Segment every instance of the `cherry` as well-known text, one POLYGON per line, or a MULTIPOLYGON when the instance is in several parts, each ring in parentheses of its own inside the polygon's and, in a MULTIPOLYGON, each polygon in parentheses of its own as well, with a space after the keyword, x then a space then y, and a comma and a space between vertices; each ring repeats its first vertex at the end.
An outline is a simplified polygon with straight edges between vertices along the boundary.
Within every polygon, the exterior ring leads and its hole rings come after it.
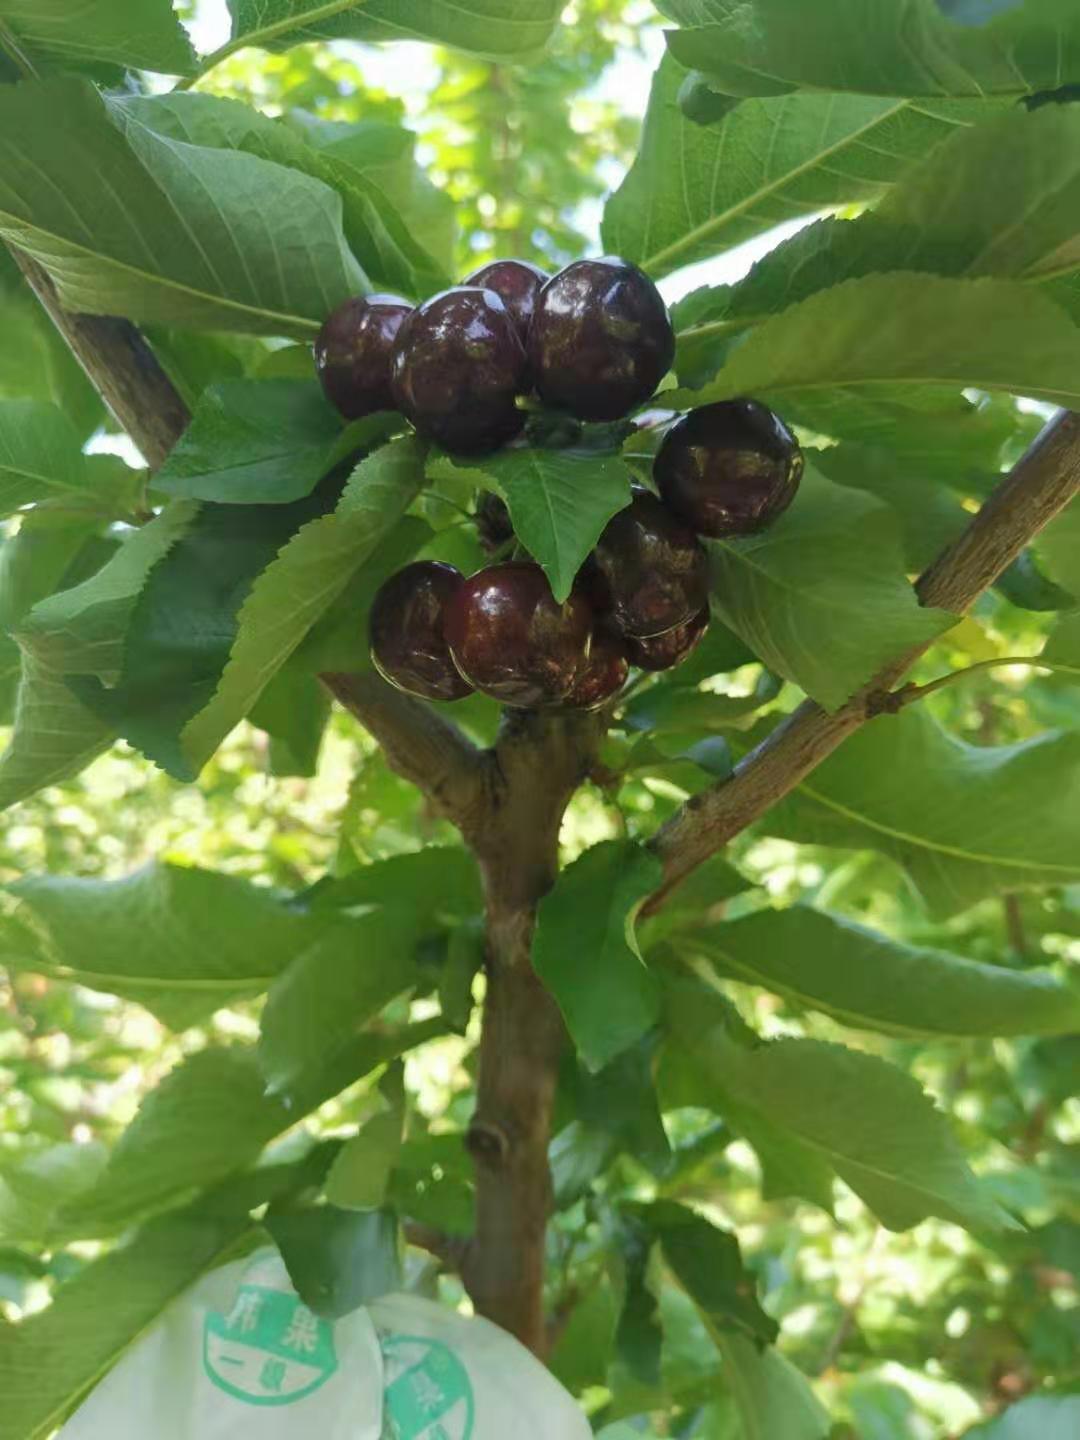
POLYGON ((708 603, 708 560, 705 550, 691 529, 675 516, 646 488, 634 485, 632 503, 609 520, 592 555, 593 568, 599 582, 594 593, 607 600, 596 607, 610 612, 611 622, 626 635, 640 638, 658 635, 690 620, 708 603))
POLYGON ((463 285, 484 287, 497 293, 514 322, 523 345, 526 343, 537 297, 542 286, 550 278, 549 273, 530 262, 518 259, 496 260, 476 270, 463 281, 463 285))
POLYGON ((631 664, 646 671, 660 671, 672 668, 685 660, 702 640, 707 630, 710 616, 707 606, 689 621, 661 635, 643 639, 627 639, 626 644, 627 653, 631 664))
POLYGON ((477 504, 475 515, 476 528, 482 548, 489 553, 496 551, 513 538, 514 532, 508 509, 505 502, 497 495, 489 491, 483 494, 477 504))
POLYGON ((580 671, 569 694, 564 702, 567 707, 588 710, 599 708, 622 688, 628 677, 629 667, 624 640, 605 627, 596 627, 593 632, 589 657, 580 671))
POLYGON ((539 292, 529 338, 530 369, 542 400, 588 422, 620 419, 651 396, 674 358, 674 335, 664 302, 652 281, 638 268, 616 257, 575 261, 552 277, 539 292))
POLYGON ((478 287, 459 287, 439 293, 414 310, 399 330, 392 357, 392 386, 395 403, 420 434, 457 453, 482 453, 499 447, 522 430, 525 416, 514 404, 525 370, 525 354, 513 322, 496 292, 478 287))
POLYGON ((716 538, 754 533, 775 521, 794 499, 803 471, 803 456, 797 441, 781 419, 761 403, 746 399, 716 403, 693 410, 670 428, 655 459, 653 474, 665 504, 700 534, 716 538))
POLYGON ((393 295, 375 294, 347 300, 333 312, 323 325, 315 344, 316 369, 327 397, 346 419, 353 420, 381 410, 393 410, 395 406, 390 384, 391 350, 400 327, 413 308, 408 301, 393 295))
POLYGON ((532 562, 508 562, 483 569, 466 580, 447 604, 443 626, 455 664, 471 685, 507 705, 531 708, 558 703, 566 698, 588 656, 593 616, 582 596, 574 594, 561 606, 555 601, 542 568, 532 562))
POLYGON ((399 689, 430 700, 455 700, 470 694, 472 689, 455 667, 442 629, 445 608, 461 588, 464 578, 454 566, 434 561, 414 562, 391 576, 377 591, 368 620, 372 662, 383 677, 399 689))

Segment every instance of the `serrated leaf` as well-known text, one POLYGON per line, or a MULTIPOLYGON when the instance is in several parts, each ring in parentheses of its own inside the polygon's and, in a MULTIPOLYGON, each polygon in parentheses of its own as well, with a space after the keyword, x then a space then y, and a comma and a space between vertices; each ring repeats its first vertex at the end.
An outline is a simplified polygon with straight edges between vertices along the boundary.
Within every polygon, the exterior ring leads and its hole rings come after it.
POLYGON ((264 1075, 274 1091, 290 1092, 305 1072, 341 1051, 367 1022, 397 996, 412 989, 418 978, 413 951, 420 934, 420 919, 408 909, 396 908, 369 914, 329 931, 325 943, 318 942, 288 966, 273 984, 262 1017, 258 1055, 264 1075))
POLYGON ((280 1252, 290 1277, 302 1300, 313 1312, 335 1320, 400 1287, 402 1278, 396 1217, 389 1211, 346 1211, 327 1205, 295 1212, 270 1212, 265 1223, 280 1252))
POLYGON ((766 910, 729 922, 688 932, 679 947, 708 957, 721 974, 767 987, 798 1006, 821 1010, 846 1025, 902 1036, 939 1036, 1067 1034, 1080 1028, 1080 995, 1046 969, 1009 970, 942 951, 911 946, 848 920, 801 905, 784 910, 766 910))
POLYGON ((187 327, 310 337, 337 303, 369 288, 342 232, 340 199, 321 182, 246 154, 208 149, 165 139, 142 126, 130 125, 125 135, 112 123, 104 101, 91 84, 65 79, 3 88, 0 97, 0 235, 30 253, 50 273, 67 308, 187 327))
POLYGON ((390 856, 362 866, 341 877, 325 877, 301 898, 314 912, 344 910, 375 905, 400 905, 409 907, 426 920, 439 916, 472 917, 480 912, 482 901, 480 879, 476 861, 469 851, 460 846, 427 846, 423 850, 390 856))
POLYGON ((186 76, 194 70, 194 52, 170 0, 96 0, 91 6, 73 7, 69 0, 0 0, 0 16, 22 51, 32 59, 68 69, 97 65, 118 66, 186 76))
POLYGON ((169 506, 143 528, 129 534, 106 565, 80 584, 41 601, 20 624, 17 634, 24 649, 37 665, 47 666, 59 675, 94 675, 106 685, 116 685, 122 672, 127 630, 140 595, 152 571, 196 523, 199 508, 187 501, 169 506))
POLYGON ((753 1045, 736 1039, 708 1013, 694 1007, 692 991, 670 990, 667 1016, 674 1044, 683 1048, 700 1075, 701 1099, 723 1113, 725 1096, 821 1157, 853 1189, 888 1229, 906 1230, 932 1214, 975 1230, 1000 1228, 1008 1219, 979 1187, 946 1120, 912 1077, 876 1057, 815 1040, 783 1039, 753 1045))
POLYGON ((53 875, 27 876, 7 888, 19 903, 17 918, 28 923, 40 942, 40 954, 27 956, 21 963, 141 1003, 172 1029, 182 1030, 235 1001, 261 994, 291 962, 342 930, 338 916, 316 916, 291 908, 280 894, 237 877, 208 870, 154 862, 117 881, 53 875))
POLYGON ((424 445, 412 437, 394 442, 363 460, 354 472, 335 511, 304 526, 257 579, 241 609, 237 635, 215 692, 181 732, 181 746, 196 773, 238 721, 246 715, 265 687, 401 517, 423 485, 424 445))
POLYGON ((74 498, 81 503, 93 498, 79 438, 64 414, 55 405, 28 399, 0 400, 0 518, 10 515, 25 505, 49 499, 74 498))
POLYGON ((578 1051, 590 1069, 599 1070, 649 1030, 659 1015, 659 993, 656 980, 643 964, 633 930, 637 909, 660 882, 659 862, 641 846, 629 841, 607 841, 594 846, 562 871, 552 891, 540 902, 532 956, 537 973, 558 1002, 578 1051))
POLYGON ((213 95, 173 93, 168 95, 124 97, 110 102, 112 113, 123 123, 137 122, 164 137, 210 148, 243 151, 308 175, 330 186, 342 199, 344 232, 353 252, 376 287, 422 297, 449 284, 447 270, 454 232, 454 208, 450 197, 430 183, 413 159, 414 135, 401 127, 369 121, 354 127, 326 122, 326 132, 314 118, 295 114, 291 124, 271 119, 242 102, 213 95), (374 158, 365 139, 373 129, 379 133, 380 145, 374 158), (396 152, 389 156, 386 135, 394 137, 396 152))
POLYGON ((925 155, 979 112, 951 101, 915 107, 904 100, 832 95, 802 95, 751 101, 736 106, 718 124, 704 127, 685 118, 676 98, 688 71, 668 54, 654 76, 640 152, 628 175, 607 203, 602 230, 604 246, 660 277, 748 240, 782 222, 880 195, 912 161, 925 155))
POLYGON ((658 1240, 668 1267, 695 1304, 714 1342, 723 1334, 736 1333, 758 1346, 770 1344, 778 1337, 779 1326, 759 1305, 753 1280, 744 1267, 737 1237, 716 1227, 703 1216, 684 1205, 669 1201, 656 1201, 641 1211, 658 1240))
POLYGON ((465 477, 498 493, 506 501, 516 536, 544 570, 557 603, 566 601, 577 574, 610 518, 631 503, 630 471, 620 457, 574 450, 506 449, 482 460, 457 464, 442 456, 428 467, 434 479, 465 477))
POLYGON ((0 1440, 34 1440, 52 1433, 63 1418, 161 1312, 205 1271, 220 1263, 250 1227, 248 1215, 194 1212, 173 1215, 148 1225, 129 1242, 94 1261, 60 1288, 52 1305, 7 1332, 0 1344, 0 1387, 5 1398, 0 1420, 0 1440))
POLYGON ((1080 877, 1080 734, 1051 733, 1009 746, 975 746, 948 734, 926 713, 911 708, 898 716, 882 717, 855 734, 793 793, 766 814, 767 832, 805 843, 877 850, 901 863, 933 909, 948 913, 1005 890, 1076 882, 1080 877))
POLYGON ((449 0, 230 0, 234 41, 275 50, 324 39, 348 39, 374 42, 406 39, 425 40, 495 58, 512 58, 541 50, 552 34, 562 7, 554 0, 477 0, 449 4, 449 0))
MULTIPOLYGON (((855 279, 826 290, 766 321, 735 351, 716 379, 699 391, 675 392, 672 402, 699 405, 748 394, 774 399, 781 411, 786 397, 811 415, 819 392, 839 391, 855 396, 899 383, 921 387, 953 384, 1027 395, 1065 406, 1080 402, 1080 331, 1058 307, 1037 291, 1014 281, 949 279, 898 272, 855 279)), ((827 419, 820 427, 830 433, 827 419)))
POLYGON ((396 426, 392 417, 372 417, 345 429, 317 381, 273 380, 239 380, 210 386, 201 397, 192 422, 154 478, 154 489, 170 495, 236 505, 290 502, 304 497, 349 452, 384 441, 396 426))
POLYGON ((270 682, 248 716, 251 723, 269 736, 269 768, 272 775, 311 777, 317 773, 320 752, 331 709, 329 694, 316 678, 285 666, 270 682))
POLYGON ((955 616, 921 607, 907 578, 896 520, 883 505, 857 492, 837 487, 811 472, 805 477, 795 502, 773 527, 754 536, 711 542, 712 604, 723 621, 773 670, 795 683, 826 708, 837 709, 893 656, 930 639, 955 625, 955 616))
POLYGON ((0 811, 20 802, 44 788, 72 778, 112 744, 116 734, 111 725, 97 717, 79 701, 56 672, 24 655, 15 705, 13 734, 0 759, 0 811))
POLYGON ((1080 20, 1069 0, 1028 0, 976 25, 954 23, 933 0, 911 0, 903 6, 883 5, 874 0, 834 0, 825 11, 811 11, 798 0, 755 0, 752 17, 723 0, 664 0, 663 10, 690 28, 668 33, 669 46, 680 60, 704 72, 731 95, 771 95, 795 88, 889 96, 934 97, 1014 96, 1041 90, 1054 90, 1080 72, 1080 20), (703 16, 716 17, 713 24, 701 24, 703 16))
POLYGON ((824 1440, 833 1431, 830 1417, 814 1393, 806 1377, 783 1356, 773 1349, 761 1351, 747 1338, 733 1334, 722 1334, 715 1341, 724 1359, 724 1373, 742 1422, 744 1440, 772 1440, 779 1435, 788 1440, 824 1440))

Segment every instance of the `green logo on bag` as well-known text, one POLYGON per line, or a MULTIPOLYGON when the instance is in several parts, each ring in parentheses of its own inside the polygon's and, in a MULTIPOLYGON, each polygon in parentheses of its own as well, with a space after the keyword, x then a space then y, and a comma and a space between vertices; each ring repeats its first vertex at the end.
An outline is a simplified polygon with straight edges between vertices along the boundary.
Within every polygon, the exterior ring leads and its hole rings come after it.
POLYGON ((227 1315, 210 1312, 204 1325, 204 1367, 209 1378, 218 1388, 246 1403, 256 1405, 286 1405, 299 1401, 317 1390, 335 1373, 338 1363, 334 1344, 333 1325, 310 1312, 294 1295, 253 1284, 240 1285, 233 1308, 227 1315))
POLYGON ((383 1440, 469 1440, 474 1428, 474 1403, 471 1383, 464 1365, 446 1345, 425 1337, 394 1335, 380 1337, 384 1359, 384 1423, 383 1440))

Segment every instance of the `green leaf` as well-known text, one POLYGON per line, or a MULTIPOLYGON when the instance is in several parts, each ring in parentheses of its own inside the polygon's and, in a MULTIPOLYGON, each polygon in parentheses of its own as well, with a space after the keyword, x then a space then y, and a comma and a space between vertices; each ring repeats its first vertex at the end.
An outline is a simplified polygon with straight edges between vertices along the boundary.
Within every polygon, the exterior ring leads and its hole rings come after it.
POLYGON ((328 931, 325 939, 298 956, 273 984, 262 1017, 259 1057, 264 1074, 274 1091, 291 1092, 304 1073, 343 1050, 359 1030, 394 998, 413 988, 418 978, 413 952, 421 930, 418 917, 406 909, 390 909, 369 914, 328 931))
POLYGON ((198 519, 198 508, 188 502, 171 505, 148 524, 131 533, 103 567, 79 585, 53 595, 39 603, 19 625, 17 635, 25 651, 38 664, 64 675, 92 675, 108 686, 118 683, 123 667, 126 633, 140 596, 152 571, 191 529, 198 519))
POLYGON ((686 1050, 688 1063, 698 1069, 702 1102, 724 1114, 727 1095, 745 1111, 762 1116, 769 1125, 822 1157, 890 1230, 907 1230, 932 1214, 975 1230, 1000 1228, 1008 1219, 978 1186, 945 1119, 911 1076, 873 1056, 814 1040, 784 1039, 750 1045, 736 1039, 696 1004, 693 990, 670 989, 668 1015, 672 1044, 686 1050))
POLYGON ((400 1112, 386 1111, 372 1117, 346 1145, 338 1157, 328 1178, 326 1189, 327 1199, 339 1208, 368 1211, 373 1210, 385 1203, 390 1177, 402 1144, 402 1117, 400 1112))
POLYGON ((129 125, 125 135, 112 123, 104 101, 89 83, 67 79, 0 89, 0 134, 8 138, 0 163, 0 235, 30 253, 51 273, 66 308, 189 327, 309 337, 335 305, 368 286, 343 237, 340 199, 321 182, 246 154, 201 148, 162 138, 140 125, 129 125))
POLYGON ((654 79, 640 152, 625 180, 606 205, 602 232, 604 245, 659 277, 746 241, 780 223, 880 195, 912 161, 921 158, 980 112, 969 105, 946 102, 915 107, 904 100, 831 95, 804 95, 749 101, 733 108, 719 124, 703 127, 687 119, 678 105, 678 92, 688 72, 670 56, 664 57, 654 79))
POLYGON ((733 1396, 742 1422, 744 1440, 773 1440, 781 1435, 784 1440, 825 1440, 832 1430, 829 1415, 815 1395, 804 1375, 774 1349, 762 1351, 746 1338, 735 1334, 720 1334, 715 1340, 724 1360, 724 1377, 733 1396))
POLYGON ((440 456, 428 468, 433 479, 464 477, 498 493, 506 501, 516 536, 545 571, 556 600, 561 604, 569 596, 575 577, 611 517, 630 503, 630 471, 620 457, 574 450, 506 449, 492 456, 460 465, 440 456))
POLYGON ((56 785, 75 776, 112 744, 116 734, 112 726, 84 706, 55 671, 24 653, 16 701, 13 734, 0 759, 0 810, 7 809, 50 785, 56 785))
POLYGON ((154 489, 171 495, 230 504, 284 503, 302 498, 349 452, 384 440, 395 426, 392 417, 374 417, 343 430, 338 414, 326 400, 317 381, 272 380, 239 380, 212 386, 202 395, 190 426, 154 478, 154 489))
POLYGON ((92 6, 73 7, 69 0, 0 0, 0 18, 20 48, 30 59, 70 69, 96 65, 119 66, 185 76, 193 72, 195 54, 170 0, 96 0, 92 6))
POLYGON ((330 696, 317 679, 287 666, 275 675, 250 713, 249 719, 254 726, 265 731, 270 738, 269 767, 273 775, 311 777, 317 773, 320 750, 330 714, 330 696))
POLYGON ((64 414, 55 405, 28 399, 0 400, 0 518, 8 516, 25 505, 49 499, 75 499, 80 503, 93 498, 79 438, 64 414))
POLYGON ((309 1310, 335 1320, 401 1287, 402 1278, 396 1217, 389 1211, 346 1211, 327 1205, 291 1213, 270 1211, 265 1224, 278 1247, 294 1286, 309 1310))
POLYGON ((944 952, 908 945, 845 919, 802 906, 766 911, 688 933, 680 947, 707 956, 721 974, 767 987, 798 1006, 823 1011, 846 1025, 898 1035, 941 1036, 1067 1034, 1080 1028, 1080 995, 1046 969, 1010 970, 944 952))
POLYGON ((94 1261, 60 1288, 52 1305, 0 1336, 0 1388, 5 1398, 0 1420, 0 1440, 37 1440, 52 1433, 71 1410, 161 1313, 204 1272, 223 1262, 251 1225, 247 1215, 189 1212, 153 1222, 125 1245, 94 1261))
POLYGON ((1080 1423, 1080 1395, 1031 1395, 1011 1406, 996 1418, 965 1433, 969 1440, 1072 1440, 1080 1423))
POLYGON ((363 866, 342 877, 326 877, 300 898, 316 912, 342 910, 378 905, 398 905, 410 907, 426 924, 440 916, 469 917, 479 914, 482 903, 480 879, 475 860, 469 851, 459 846, 429 846, 419 851, 390 856, 363 866))
POLYGON ((0 1236, 9 1241, 33 1242, 35 1247, 46 1248, 55 1214, 68 1200, 91 1187, 99 1177, 107 1161, 108 1149, 101 1143, 79 1144, 66 1141, 29 1154, 18 1163, 4 1170, 0 1177, 0 1236))
POLYGON ((1080 677, 1080 610, 1063 616, 1051 632, 1041 658, 1063 671, 1080 677))
POLYGON ((304 914, 267 887, 214 871, 154 862, 121 879, 104 880, 56 875, 27 876, 7 888, 19 902, 18 919, 28 922, 40 943, 40 954, 26 957, 24 964, 141 1003, 173 1030, 182 1030, 236 1001, 263 993, 290 963, 350 926, 335 916, 304 914))
POLYGON ((630 841, 608 841, 594 846, 561 872, 553 890, 540 902, 532 955, 538 975, 557 1000, 578 1051, 590 1069, 599 1070, 649 1030, 659 1015, 659 994, 656 980, 643 964, 634 934, 635 917, 641 903, 660 884, 660 862, 642 847, 630 841))
POLYGON ((974 746, 948 734, 927 714, 914 708, 894 717, 881 717, 855 734, 791 795, 769 811, 764 824, 769 833, 805 843, 877 850, 901 863, 933 909, 947 913, 1004 890, 1069 883, 1080 879, 1080 734, 1049 734, 1007 746, 974 746))
POLYGON ((1036 542, 1036 550, 1045 563, 1049 577, 1080 601, 1080 500, 1074 500, 1059 516, 1048 525, 1036 542))
POLYGON ((723 0, 664 0, 663 10, 691 28, 667 33, 670 48, 681 61, 703 71, 731 95, 772 95, 795 88, 889 96, 983 98, 989 95, 1011 96, 1057 88, 1080 71, 1080 18, 1070 0, 1029 0, 977 25, 953 23, 933 0, 911 0, 903 6, 883 5, 874 0, 833 0, 825 10, 810 10, 798 0, 756 0, 751 15, 723 0), (700 24, 704 14, 718 23, 700 24))
MULTIPOLYGON (((675 392, 672 402, 699 405, 747 394, 766 396, 782 406, 787 397, 812 418, 819 392, 857 397, 900 383, 917 387, 956 385, 1028 395, 1060 405, 1080 404, 1080 332, 1064 313, 1037 291, 1013 281, 948 279, 905 272, 851 280, 816 295, 763 323, 738 348, 713 382, 698 391, 675 392)), ((830 434, 827 415, 819 427, 830 434)))
POLYGON ((195 774, 231 730, 249 711, 271 679, 395 525, 422 487, 424 447, 417 439, 407 438, 394 442, 363 460, 354 472, 335 511, 304 526, 257 579, 239 613, 236 638, 216 690, 181 732, 181 746, 195 774))
POLYGON ((532 0, 524 7, 519 0, 465 0, 465 4, 443 0, 229 0, 233 21, 233 42, 276 50, 323 39, 349 39, 373 42, 407 39, 421 39, 494 58, 515 58, 541 50, 551 36, 562 8, 556 0, 532 0))
POLYGON ((174 93, 168 95, 124 97, 110 102, 112 114, 123 124, 135 122, 171 140, 218 149, 243 151, 303 173, 325 183, 341 197, 344 235, 374 286, 411 295, 423 295, 449 284, 447 272, 454 235, 454 205, 449 196, 432 185, 413 159, 414 135, 401 127, 370 121, 354 127, 324 123, 297 114, 292 125, 271 119, 239 101, 209 95, 174 93))
POLYGON ((954 616, 921 607, 907 578, 895 518, 883 505, 852 490, 838 488, 811 472, 805 478, 796 501, 775 525, 757 535, 711 543, 712 603, 720 617, 769 667, 796 684, 828 709, 838 708, 896 654, 935 637, 956 623, 954 616))
POLYGON ((640 1211, 659 1240, 663 1256, 675 1278, 694 1302, 714 1342, 723 1334, 736 1333, 758 1346, 771 1344, 779 1335, 779 1326, 760 1306, 753 1281, 745 1269, 737 1237, 711 1224, 706 1218, 686 1206, 670 1201, 657 1201, 640 1211))

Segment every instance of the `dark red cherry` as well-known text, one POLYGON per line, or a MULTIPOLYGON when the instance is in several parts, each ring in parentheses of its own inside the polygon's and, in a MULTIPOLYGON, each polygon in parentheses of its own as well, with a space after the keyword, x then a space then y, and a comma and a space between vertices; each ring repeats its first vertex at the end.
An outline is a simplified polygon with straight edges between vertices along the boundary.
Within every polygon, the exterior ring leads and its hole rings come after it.
POLYGON ((593 632, 589 656, 577 677, 571 690, 564 703, 567 707, 588 710, 598 708, 618 693, 627 680, 629 668, 624 639, 604 627, 596 627, 593 632))
POLYGON ((705 608, 691 620, 661 635, 645 639, 626 639, 626 649, 631 665, 647 671, 663 671, 678 665, 688 657, 704 637, 709 625, 709 609, 705 608))
POLYGON ((708 597, 708 558, 694 532, 673 514, 647 489, 635 485, 631 504, 608 522, 593 553, 593 568, 600 582, 593 593, 602 595, 606 602, 596 606, 609 613, 611 622, 624 634, 641 638, 661 634, 691 619, 706 606, 708 597))
POLYGON ((466 580, 445 608, 445 632, 455 664, 471 685, 507 705, 531 708, 554 704, 566 698, 588 656, 593 616, 586 602, 575 593, 561 606, 554 599, 544 572, 532 562, 510 562, 485 568, 466 580))
POLYGON ((691 411, 668 431, 655 459, 653 473, 664 503, 700 534, 716 538, 754 533, 775 521, 794 499, 803 471, 803 456, 797 441, 783 421, 763 404, 743 399, 712 404, 691 411))
POLYGON ((476 270, 463 281, 463 285, 484 287, 498 294, 514 322, 523 345, 526 343, 537 297, 541 288, 550 277, 549 273, 530 262, 518 259, 496 260, 476 270))
POLYGON ((495 291, 474 287, 459 287, 437 294, 413 311, 398 332, 392 359, 392 388, 396 405, 421 434, 454 453, 481 453, 495 449, 521 432, 525 416, 514 404, 525 370, 525 354, 512 319, 495 291))
POLYGON ((549 405, 562 408, 584 421, 618 420, 649 398, 670 366, 674 356, 674 337, 667 309, 653 282, 640 269, 615 256, 572 262, 548 281, 538 296, 529 338, 530 370, 540 397, 549 405))
POLYGON ((503 500, 493 492, 484 492, 477 504, 475 515, 476 527, 481 546, 489 554, 499 549, 514 537, 514 532, 508 508, 503 500))
POLYGON ((393 295, 376 294, 347 300, 332 313, 323 326, 315 344, 316 369, 327 397, 345 418, 353 420, 378 411, 396 409, 390 386, 391 350, 400 327, 413 308, 408 301, 393 295))
POLYGON ((377 591, 368 620, 372 663, 382 676, 399 689, 430 700, 455 700, 470 694, 472 689, 455 667, 443 631, 444 610, 462 586, 465 577, 454 566, 434 561, 421 561, 410 564, 389 578, 377 591))

